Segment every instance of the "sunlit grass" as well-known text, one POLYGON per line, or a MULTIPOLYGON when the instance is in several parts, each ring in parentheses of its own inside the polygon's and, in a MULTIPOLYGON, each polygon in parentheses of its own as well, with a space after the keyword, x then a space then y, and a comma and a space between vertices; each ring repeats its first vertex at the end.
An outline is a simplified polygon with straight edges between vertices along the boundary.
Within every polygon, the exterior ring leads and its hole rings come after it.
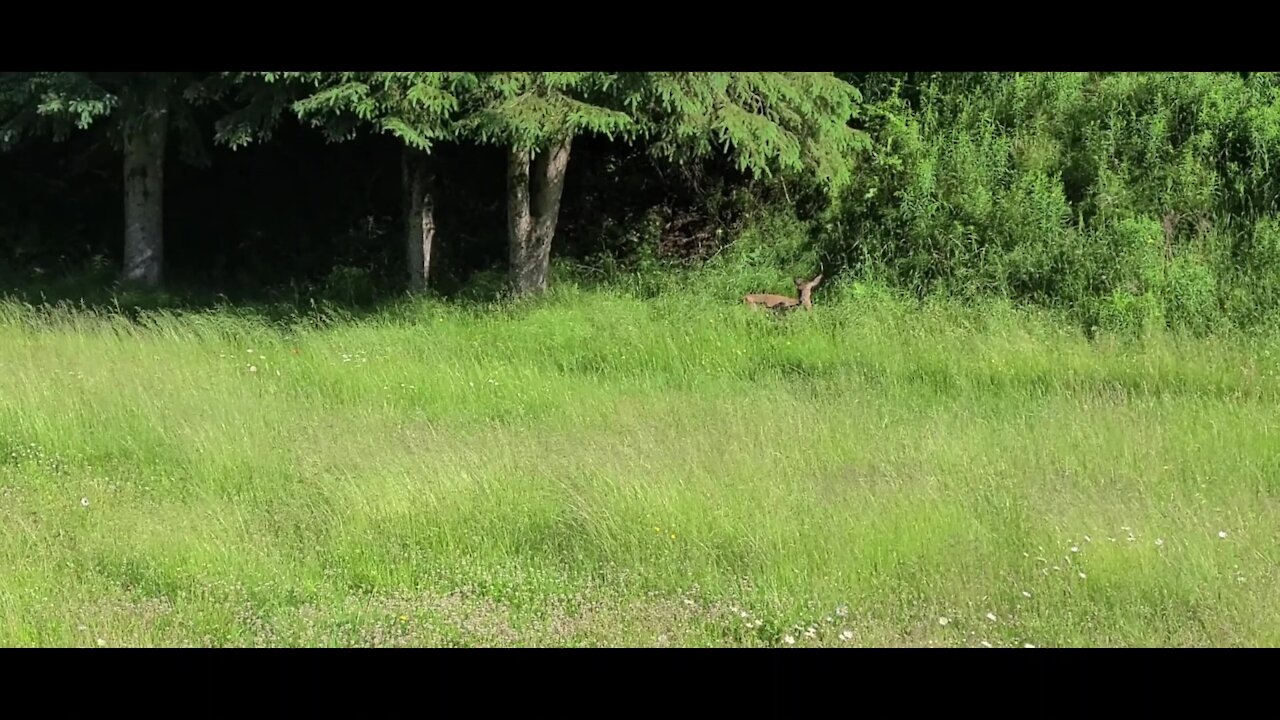
POLYGON ((272 323, 233 311, 141 316, 0 304, 0 641, 7 645, 591 645, 1275 645, 1280 643, 1280 418, 1280 338, 1086 340, 1073 326, 1007 308, 912 307, 871 294, 831 291, 813 313, 775 317, 726 303, 672 295, 649 300, 569 288, 527 307, 474 309, 429 302, 407 303, 362 321, 272 323))

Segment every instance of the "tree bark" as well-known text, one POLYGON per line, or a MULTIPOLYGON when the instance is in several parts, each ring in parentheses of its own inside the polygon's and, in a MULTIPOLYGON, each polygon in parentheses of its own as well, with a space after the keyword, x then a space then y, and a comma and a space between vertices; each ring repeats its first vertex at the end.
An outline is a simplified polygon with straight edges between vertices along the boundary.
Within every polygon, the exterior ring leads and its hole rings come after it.
POLYGON ((402 153, 402 179, 406 195, 405 214, 406 244, 410 289, 415 292, 425 290, 428 282, 433 245, 436 232, 433 185, 425 158, 407 146, 402 153))
POLYGON ((532 240, 532 230, 533 224, 530 205, 530 164, 528 151, 512 149, 508 153, 507 188, 508 200, 509 274, 513 291, 518 295, 525 294, 536 282, 536 268, 531 265, 529 247, 532 240))
POLYGON ((158 287, 162 281, 163 263, 163 208, 164 166, 169 121, 167 109, 162 107, 146 107, 135 122, 124 125, 123 154, 125 221, 123 271, 122 275, 125 282, 138 284, 147 287, 158 287))
POLYGON ((511 150, 509 154, 508 181, 508 198, 511 281, 515 294, 521 296, 544 292, 548 285, 551 245, 557 224, 572 139, 566 139, 539 153, 532 159, 532 170, 528 151, 511 150))

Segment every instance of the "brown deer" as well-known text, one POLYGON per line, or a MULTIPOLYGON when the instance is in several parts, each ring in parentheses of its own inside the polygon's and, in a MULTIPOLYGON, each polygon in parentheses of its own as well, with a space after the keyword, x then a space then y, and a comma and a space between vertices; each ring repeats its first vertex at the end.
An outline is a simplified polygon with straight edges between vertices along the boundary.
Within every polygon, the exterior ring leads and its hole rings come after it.
POLYGON ((818 286, 824 277, 821 273, 808 282, 801 278, 794 279, 799 299, 773 294, 748 294, 743 297, 744 304, 753 309, 757 309, 762 306, 772 310, 785 310, 803 306, 807 311, 812 309, 811 295, 814 288, 818 286))

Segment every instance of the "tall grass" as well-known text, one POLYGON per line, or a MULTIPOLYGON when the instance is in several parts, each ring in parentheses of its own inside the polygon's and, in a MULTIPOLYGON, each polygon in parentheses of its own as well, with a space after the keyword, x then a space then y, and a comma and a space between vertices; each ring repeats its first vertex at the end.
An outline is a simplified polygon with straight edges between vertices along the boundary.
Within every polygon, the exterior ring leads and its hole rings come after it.
POLYGON ((1280 642, 1280 432, 1280 337, 1084 339, 1069 323, 1005 306, 908 305, 863 287, 833 284, 817 292, 815 313, 774 316, 690 294, 652 297, 564 286, 543 302, 481 308, 408 301, 369 320, 273 323, 231 310, 141 315, 0 304, 0 643, 8 645, 585 645, 1274 645, 1280 642))

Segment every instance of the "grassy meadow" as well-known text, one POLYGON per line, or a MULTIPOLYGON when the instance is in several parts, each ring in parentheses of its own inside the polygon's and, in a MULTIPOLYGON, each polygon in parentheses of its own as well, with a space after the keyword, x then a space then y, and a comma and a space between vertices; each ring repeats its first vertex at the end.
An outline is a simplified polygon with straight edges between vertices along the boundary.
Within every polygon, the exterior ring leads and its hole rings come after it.
POLYGON ((141 314, 0 302, 0 644, 7 646, 1027 646, 1277 646, 1280 630, 1280 337, 1085 337, 1078 329, 1047 315, 1001 306, 913 305, 857 288, 815 293, 815 312, 774 317, 721 298, 663 295, 653 299, 563 285, 544 300, 517 308, 408 301, 361 320, 307 315, 282 323, 239 309, 141 314))

